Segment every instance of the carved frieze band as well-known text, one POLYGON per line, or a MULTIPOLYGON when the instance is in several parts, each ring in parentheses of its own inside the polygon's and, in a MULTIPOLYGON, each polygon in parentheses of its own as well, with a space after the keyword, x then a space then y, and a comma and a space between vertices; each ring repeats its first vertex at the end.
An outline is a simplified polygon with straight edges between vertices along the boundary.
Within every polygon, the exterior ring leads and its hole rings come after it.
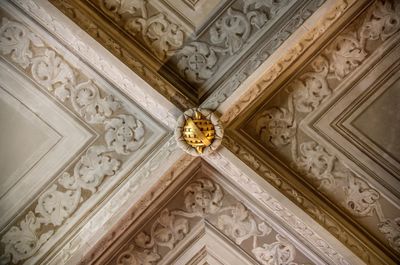
MULTIPOLYGON (((339 222, 328 213, 326 209, 316 204, 290 183, 279 175, 274 173, 270 166, 255 156, 243 146, 232 139, 229 134, 224 138, 223 145, 266 180, 299 206, 314 219, 335 236, 339 240, 361 258, 365 263, 373 265, 378 264, 386 264, 377 253, 373 252, 364 242, 353 233, 349 231, 346 226, 339 222)), ((322 250, 332 254, 331 258, 337 259, 337 258, 341 259, 340 255, 336 256, 335 252, 330 249, 325 250, 323 246, 322 250)), ((251 185, 256 192, 259 189, 251 182, 245 185, 251 185)), ((317 246, 322 242, 318 239, 310 239, 311 241, 316 240, 317 246)), ((244 184, 242 179, 240 183, 244 184)), ((301 231, 298 232, 302 235, 301 231)))
POLYGON ((157 264, 166 255, 170 252, 191 232, 191 228, 202 219, 206 219, 239 246, 247 251, 262 264, 281 264, 292 265, 299 264, 295 261, 297 249, 287 238, 275 232, 271 226, 261 220, 252 213, 240 202, 232 198, 227 199, 227 194, 219 184, 208 178, 196 178, 183 191, 183 200, 179 200, 183 204, 173 210, 168 206, 160 211, 156 217, 146 224, 146 228, 137 232, 133 238, 132 243, 125 247, 118 255, 113 263, 120 265, 125 264, 157 264), (252 244, 244 244, 245 240, 252 244), (270 242, 272 235, 274 239, 270 242), (269 235, 270 240, 266 240, 269 235))
MULTIPOLYGON (((84 12, 81 6, 84 2, 72 0, 50 0, 57 8, 77 24, 91 36, 100 43, 114 55, 127 65, 131 69, 141 77, 166 98, 182 110, 188 109, 194 107, 194 103, 159 74, 156 69, 144 60, 134 52, 130 51, 127 47, 123 45, 111 34, 101 26, 99 26, 97 21, 92 17, 84 12)), ((159 24, 156 23, 154 31, 158 31, 159 24)))
POLYGON ((32 204, 29 211, 20 217, 1 237, 1 264, 18 264, 35 255, 39 250, 80 206, 94 195, 104 180, 117 174, 123 163, 143 145, 145 140, 146 127, 144 123, 128 112, 123 103, 100 87, 92 80, 82 73, 55 50, 49 47, 44 40, 21 23, 2 17, 0 32, 0 51, 4 59, 8 61, 27 74, 44 89, 50 92, 55 99, 78 116, 99 134, 99 138, 85 152, 75 163, 72 167, 63 172, 32 204))
POLYGON ((376 1, 362 16, 344 31, 316 58, 310 64, 312 69, 302 74, 288 85, 283 93, 287 93, 287 103, 278 107, 268 107, 257 116, 255 123, 255 131, 260 140, 266 145, 281 154, 286 150, 290 150, 291 166, 302 176, 306 178, 319 190, 338 205, 342 206, 356 218, 376 216, 379 221, 376 228, 369 226, 369 231, 379 230, 385 237, 388 243, 395 251, 400 252, 400 217, 390 218, 386 216, 399 215, 398 206, 394 206, 385 212, 381 205, 389 203, 380 193, 368 183, 366 179, 349 169, 338 157, 315 141, 307 140, 305 136, 300 136, 299 125, 306 115, 314 111, 324 102, 332 97, 342 81, 347 76, 360 66, 373 52, 375 48, 387 41, 400 31, 400 4, 396 1, 376 1))
MULTIPOLYGON (((221 117, 221 121, 227 126, 243 111, 264 92, 266 88, 267 88, 298 58, 319 38, 355 4, 355 1, 351 1, 340 0, 324 18, 302 38, 296 46, 288 51, 278 62, 269 68, 256 84, 249 88, 238 101, 233 104, 221 117)), ((225 96, 223 94, 221 103, 225 100, 225 96)))

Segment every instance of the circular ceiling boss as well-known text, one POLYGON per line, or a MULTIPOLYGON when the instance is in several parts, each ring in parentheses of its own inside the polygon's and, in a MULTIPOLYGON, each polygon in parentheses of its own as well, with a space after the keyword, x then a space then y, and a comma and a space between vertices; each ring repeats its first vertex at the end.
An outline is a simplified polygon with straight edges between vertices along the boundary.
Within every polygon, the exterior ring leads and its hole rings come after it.
POLYGON ((221 122, 215 114, 211 110, 197 108, 193 108, 186 111, 177 119, 177 126, 175 130, 175 138, 179 147, 183 149, 186 152, 194 156, 205 155, 209 154, 215 150, 221 143, 223 135, 223 130, 221 122))

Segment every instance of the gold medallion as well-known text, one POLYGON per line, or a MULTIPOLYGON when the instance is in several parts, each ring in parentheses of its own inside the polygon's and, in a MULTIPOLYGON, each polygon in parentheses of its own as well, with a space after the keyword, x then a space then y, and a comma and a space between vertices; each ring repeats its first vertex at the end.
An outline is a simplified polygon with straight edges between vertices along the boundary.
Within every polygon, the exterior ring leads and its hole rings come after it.
POLYGON ((203 149, 208 146, 211 145, 215 137, 215 133, 214 126, 209 120, 205 119, 203 115, 199 111, 195 111, 194 118, 187 118, 182 132, 185 142, 194 148, 195 148, 198 153, 201 154, 203 153, 203 149))

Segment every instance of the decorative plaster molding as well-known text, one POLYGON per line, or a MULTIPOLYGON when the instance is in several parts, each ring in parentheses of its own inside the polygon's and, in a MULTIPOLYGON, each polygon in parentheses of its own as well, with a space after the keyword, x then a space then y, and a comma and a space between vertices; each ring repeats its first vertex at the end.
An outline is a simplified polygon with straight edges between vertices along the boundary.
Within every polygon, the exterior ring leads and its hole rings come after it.
MULTIPOLYGON (((272 169, 264 161, 259 159, 247 150, 241 145, 233 140, 228 134, 224 139, 223 144, 228 149, 246 164, 292 201, 298 205, 317 222, 319 223, 345 245, 360 257, 365 262, 372 265, 379 264, 387 264, 386 261, 383 261, 381 256, 369 247, 365 245, 363 241, 341 223, 334 219, 326 209, 317 205, 301 192, 283 178, 274 173, 272 169)), ((259 188, 254 182, 251 183, 254 196, 259 188)), ((320 241, 315 238, 318 247, 320 241)), ((282 215, 282 218, 286 219, 285 215, 282 215)), ((240 181, 241 185, 246 184, 240 181)), ((331 253, 330 249, 327 253, 331 253)))
MULTIPOLYGON (((201 107, 215 110, 243 84, 245 80, 251 76, 282 44, 320 7, 321 7, 324 1, 310 1, 293 15, 289 21, 279 28, 279 31, 264 41, 263 46, 247 60, 245 64, 239 66, 239 70, 238 70, 215 90, 201 105, 201 107)), ((311 35, 316 39, 316 35, 311 35)), ((307 41, 311 41, 308 38, 307 41)))
MULTIPOLYGON (((154 203, 156 199, 164 193, 170 186, 174 184, 179 176, 196 164, 193 162, 195 158, 188 155, 183 155, 174 163, 140 199, 133 207, 129 207, 128 212, 123 217, 119 216, 118 221, 114 226, 95 246, 91 245, 89 248, 90 252, 86 253, 84 257, 80 260, 76 260, 82 265, 90 264, 99 259, 101 255, 105 253, 107 249, 111 248, 113 243, 125 233, 127 228, 133 224, 144 212, 148 208, 154 203)), ((152 160, 152 162, 140 170, 146 173, 141 174, 143 180, 157 173, 153 170, 159 167, 159 163, 165 163, 165 157, 171 157, 172 153, 161 151, 159 156, 155 156, 152 160)), ((136 193, 140 185, 139 185, 133 181, 130 184, 130 193, 136 193)), ((173 145, 177 151, 176 145, 170 143, 174 143, 174 139, 170 139, 169 145, 173 145)))
POLYGON ((68 108, 106 139, 99 138, 72 167, 63 172, 32 204, 31 210, 25 212, 25 217, 19 222, 15 223, 1 237, 2 249, 1 262, 17 264, 34 256, 41 248, 66 222, 81 206, 84 202, 89 200, 107 178, 117 175, 121 168, 131 155, 145 143, 150 144, 149 135, 155 133, 153 124, 146 126, 132 115, 126 105, 116 97, 98 86, 95 82, 89 79, 54 49, 49 47, 43 39, 20 22, 12 21, 3 16, 0 31, 0 50, 5 59, 29 75, 40 85, 51 93, 58 102, 68 108), (130 121, 126 123, 115 123, 116 119, 130 121), (111 137, 111 131, 116 131, 111 137), (109 146, 103 144, 104 140, 109 146), (137 124, 142 124, 140 129, 137 124), (108 133, 104 134, 107 129, 108 133))
POLYGON ((284 262, 281 264, 296 264, 294 260, 296 249, 290 240, 279 234, 267 224, 258 218, 241 203, 232 197, 226 198, 227 194, 219 184, 208 178, 199 177, 193 180, 179 193, 183 195, 183 200, 179 200, 179 206, 175 206, 174 210, 168 207, 159 210, 155 218, 146 224, 144 229, 140 229, 133 238, 133 242, 124 247, 115 258, 116 264, 135 263, 160 263, 165 256, 175 256, 171 252, 177 251, 178 244, 186 238, 192 232, 192 228, 197 223, 203 219, 210 223, 234 242, 239 247, 244 247, 243 242, 249 239, 251 243, 245 247, 253 250, 254 258, 259 260, 262 264, 266 262, 279 261, 284 262), (261 247, 260 241, 265 241, 268 236, 273 234, 278 238, 277 242, 269 242, 273 247, 277 244, 285 245, 285 247, 277 249, 275 253, 269 252, 271 256, 267 255, 268 250, 261 247), (285 256, 282 251, 285 250, 285 256))
MULTIPOLYGON (((205 158, 209 162, 213 165, 225 175, 231 179, 237 185, 241 187, 254 198, 277 216, 292 229, 299 234, 312 245, 327 257, 335 264, 356 264, 353 262, 362 263, 358 258, 352 257, 355 260, 350 260, 344 255, 336 250, 331 244, 332 240, 329 241, 320 235, 320 231, 316 232, 313 227, 308 226, 304 221, 293 213, 278 200, 265 190, 265 188, 243 172, 243 168, 239 169, 238 165, 225 156, 226 151, 223 152, 215 153, 205 158)), ((279 187, 283 187, 293 194, 289 197, 297 196, 296 198, 303 203, 305 198, 299 195, 297 191, 285 184, 283 179, 281 179, 272 172, 260 161, 255 160, 249 153, 244 153, 242 149, 240 153, 241 154, 235 153, 239 159, 243 159, 243 155, 252 161, 253 165, 258 165, 258 173, 261 177, 273 180, 279 187)), ((360 248, 356 245, 351 245, 352 250, 360 248)), ((364 248, 360 251, 367 251, 364 248)), ((332 227, 327 230, 331 231, 332 227)))
MULTIPOLYGON (((385 215, 381 205, 384 200, 378 191, 372 187, 364 177, 352 171, 336 156, 330 153, 325 147, 314 141, 300 140, 298 124, 302 123, 304 116, 314 111, 324 102, 332 98, 343 79, 359 67, 361 63, 371 56, 374 50, 371 45, 378 47, 400 31, 400 5, 395 1, 377 1, 364 13, 366 15, 353 22, 349 29, 341 33, 310 63, 312 70, 302 74, 287 85, 286 90, 288 94, 286 106, 271 107, 258 113, 255 119, 255 133, 263 143, 271 148, 279 151, 289 147, 291 155, 291 167, 308 179, 311 184, 338 205, 342 205, 351 214, 356 217, 369 217, 375 215, 379 219, 378 228, 382 227, 383 221, 392 224, 390 233, 381 231, 386 235, 388 243, 395 251, 400 252, 400 241, 394 238, 400 238, 400 227, 396 225, 385 215), (339 190, 343 189, 343 198, 339 190)), ((376 227, 368 227, 370 231, 374 231, 376 227)), ((386 215, 400 214, 391 212, 386 215)))
MULTIPOLYGON (((262 78, 249 88, 228 110, 223 113, 221 120, 226 127, 242 112, 264 92, 273 82, 315 42, 357 2, 355 1, 342 0, 337 2, 334 8, 323 18, 319 21, 317 25, 307 32, 303 38, 292 48, 277 62, 271 67, 266 70, 265 74, 262 75, 262 78)), ((224 97, 222 97, 223 101, 224 97)))
POLYGON ((43 0, 34 1, 32 0, 12 0, 16 4, 71 48, 104 76, 110 80, 123 91, 154 116, 170 128, 174 128, 175 124, 176 118, 180 111, 176 109, 167 101, 158 95, 154 90, 155 89, 161 93, 174 104, 183 110, 194 106, 191 102, 181 94, 177 93, 175 89, 154 70, 139 62, 135 55, 131 53, 126 49, 115 42, 102 28, 97 26, 84 15, 81 10, 77 9, 70 5, 66 1, 60 2, 52 2, 62 11, 69 10, 64 14, 71 15, 70 11, 74 11, 76 16, 72 18, 74 21, 79 20, 78 24, 92 37, 104 45, 112 53, 123 62, 116 60, 113 56, 108 54, 103 48, 80 30, 77 26, 61 16, 58 10, 47 1, 43 0), (124 67, 124 63, 134 71, 134 73, 124 67), (141 77, 149 83, 144 82, 141 77))
POLYGON ((181 26, 174 23, 171 20, 167 15, 157 10, 147 1, 141 0, 137 1, 117 0, 94 0, 100 8, 117 23, 123 26, 124 29, 130 34, 136 38, 140 38, 145 44, 160 60, 165 61, 170 55, 175 53, 178 49, 182 47, 186 34, 181 28, 181 26))

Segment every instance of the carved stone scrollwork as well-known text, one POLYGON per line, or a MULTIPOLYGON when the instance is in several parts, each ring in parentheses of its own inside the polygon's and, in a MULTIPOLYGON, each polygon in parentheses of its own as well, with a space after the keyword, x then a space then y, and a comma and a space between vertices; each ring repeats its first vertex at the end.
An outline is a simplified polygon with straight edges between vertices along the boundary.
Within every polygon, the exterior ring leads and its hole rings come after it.
MULTIPOLYGON (((257 239, 267 237, 274 230, 264 222, 260 222, 243 204, 237 201, 232 203, 225 200, 224 193, 220 185, 207 178, 194 179, 183 191, 184 198, 184 210, 179 209, 175 210, 163 209, 154 220, 148 223, 150 232, 140 231, 134 238, 133 243, 125 250, 120 253, 117 258, 117 264, 121 265, 126 264, 157 264, 163 257, 167 253, 159 251, 159 247, 164 247, 171 251, 179 244, 190 231, 189 221, 198 221, 198 217, 202 217, 206 220, 217 220, 215 226, 223 233, 234 241, 240 247, 245 240, 252 239, 252 247, 254 255, 257 257, 259 248, 257 239)), ((278 253, 277 259, 285 260, 288 249, 290 250, 290 256, 287 260, 293 261, 295 249, 288 240, 282 241, 281 245, 285 244, 286 249, 278 253)), ((283 263, 290 265, 293 263, 283 263)))
POLYGON ((196 216, 203 216, 207 214, 212 214, 216 213, 220 209, 222 204, 221 201, 223 197, 223 193, 220 186, 208 179, 199 179, 191 184, 186 188, 184 192, 185 198, 185 205, 188 212, 192 213, 196 216))
POLYGON ((141 121, 137 120, 133 116, 129 115, 120 115, 116 118, 114 118, 105 122, 105 126, 106 132, 105 137, 107 144, 110 149, 115 151, 120 154, 128 154, 139 149, 142 145, 144 141, 144 126, 141 121))
POLYGON ((41 234, 37 231, 40 229, 41 225, 37 218, 35 216, 33 212, 29 212, 21 222, 19 227, 14 226, 1 238, 1 242, 5 245, 5 253, 8 254, 1 257, 2 264, 9 264, 10 260, 10 254, 12 257, 12 262, 15 263, 30 257, 34 255, 47 240, 53 235, 54 231, 52 230, 41 234))
POLYGON ((189 43, 179 50, 175 56, 177 62, 176 66, 182 77, 191 82, 196 84, 203 83, 214 75, 218 70, 221 63, 226 55, 235 55, 242 51, 249 38, 250 38, 263 28, 271 18, 275 17, 279 11, 288 1, 243 1, 243 8, 239 9, 230 8, 218 19, 214 23, 210 28, 208 32, 208 39, 202 42, 194 41, 189 43))
POLYGON ((140 35, 148 47, 156 54, 159 59, 164 60, 175 50, 181 47, 185 36, 184 33, 178 25, 171 22, 165 14, 161 13, 150 13, 155 8, 148 8, 149 3, 147 1, 139 0, 130 1, 124 0, 100 0, 100 8, 108 14, 123 24, 124 28, 130 33, 135 36, 140 35))
POLYGON ((234 239, 236 244, 240 245, 243 241, 251 237, 261 237, 269 234, 273 229, 264 223, 257 224, 255 220, 251 215, 251 214, 241 203, 237 203, 234 207, 227 207, 222 210, 225 211, 230 211, 230 215, 222 214, 218 217, 218 228, 222 230, 225 234, 234 239))
POLYGON ((302 177, 306 177, 319 189, 332 196, 331 199, 340 204, 354 216, 359 217, 364 217, 376 215, 379 221, 378 227, 382 227, 381 233, 384 229, 390 246, 395 246, 393 239, 393 224, 382 212, 381 202, 382 196, 361 176, 349 171, 343 161, 329 152, 322 146, 313 141, 303 140, 299 143, 296 139, 304 139, 305 135, 299 133, 299 125, 307 114, 312 112, 334 95, 341 81, 357 69, 372 53, 370 40, 383 42, 398 32, 400 28, 400 4, 396 1, 377 1, 367 10, 364 18, 359 22, 355 22, 353 26, 343 32, 318 56, 314 59, 310 65, 311 70, 303 73, 289 83, 288 88, 281 93, 286 93, 287 103, 276 106, 272 106, 261 112, 256 116, 255 127, 259 140, 267 146, 272 147, 282 153, 291 153, 291 166, 299 172, 302 177), (340 196, 334 190, 340 187, 343 192, 340 196))
POLYGON ((0 47, 2 54, 11 54, 11 58, 23 68, 26 68, 30 63, 30 59, 34 56, 30 48, 31 43, 38 47, 42 47, 44 45, 42 40, 35 34, 28 30, 23 26, 19 23, 11 21, 4 17, 3 16, 0 31, 0 47))
POLYGON ((344 187, 346 198, 345 205, 348 210, 354 215, 362 217, 371 216, 375 213, 373 211, 376 209, 380 195, 375 189, 373 189, 363 180, 354 176, 353 174, 349 172, 347 178, 347 186, 344 187))
POLYGON ((102 144, 90 146, 71 168, 62 173, 33 203, 34 212, 29 211, 19 223, 12 226, 1 238, 2 247, 0 261, 5 264, 21 262, 35 255, 39 250, 54 233, 61 226, 73 215, 83 202, 89 199, 95 193, 106 177, 110 177, 116 175, 126 158, 119 155, 118 160, 114 157, 118 154, 127 155, 139 149, 144 142, 145 126, 141 121, 130 115, 121 102, 116 101, 113 96, 97 86, 94 81, 86 77, 53 49, 48 47, 42 39, 22 24, 3 18, 0 30, 0 52, 5 56, 10 56, 8 60, 31 75, 33 80, 50 92, 54 93, 54 98, 81 117, 89 125, 96 124, 95 130, 105 138, 107 146, 102 144), (120 115, 114 115, 117 110, 120 115))
POLYGON ((271 109, 264 111, 260 116, 257 121, 256 127, 256 131, 258 135, 262 140, 262 141, 275 148, 279 148, 284 146, 290 143, 292 139, 296 132, 296 125, 293 120, 291 112, 284 108, 271 108, 271 109))
POLYGON ((252 250, 252 251, 256 258, 261 264, 266 265, 298 265, 294 262, 295 256, 295 249, 293 245, 285 238, 279 234, 275 236, 277 241, 270 244, 264 244, 263 247, 259 247, 252 250))
MULTIPOLYGON (((230 7, 226 14, 221 18, 215 22, 214 26, 210 28, 210 40, 212 44, 219 44, 223 43, 226 48, 227 52, 232 55, 236 53, 240 50, 250 34, 251 29, 251 25, 246 16, 241 12, 236 11, 230 7)), ((255 19, 252 20, 255 21, 255 19)))
POLYGON ((378 230, 379 228, 380 232, 384 234, 386 238, 389 242, 392 247, 398 251, 400 251, 400 217, 396 217, 398 218, 391 219, 387 219, 382 222, 381 221, 378 225, 378 230))

